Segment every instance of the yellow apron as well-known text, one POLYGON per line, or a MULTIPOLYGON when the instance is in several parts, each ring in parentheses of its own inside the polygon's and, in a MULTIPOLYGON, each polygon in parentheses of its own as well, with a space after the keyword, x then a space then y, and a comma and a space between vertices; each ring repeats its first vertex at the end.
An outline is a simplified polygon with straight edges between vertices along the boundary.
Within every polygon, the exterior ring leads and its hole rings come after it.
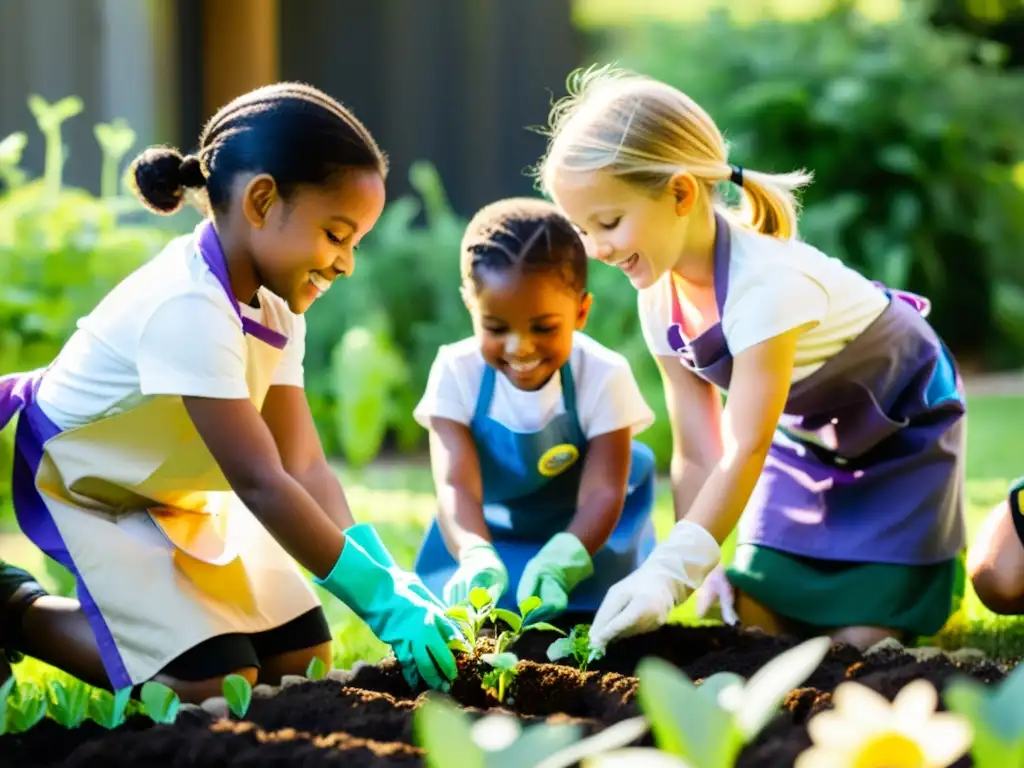
MULTIPOLYGON (((158 396, 133 409, 60 433, 35 405, 26 406, 18 430, 26 492, 15 500, 23 530, 42 548, 72 567, 79 577, 79 594, 97 638, 111 682, 117 687, 144 682, 185 651, 210 638, 227 633, 254 633, 276 628, 320 605, 314 591, 295 563, 235 495, 193 425, 180 396, 158 396), (28 487, 31 481, 32 453, 39 457, 34 489, 28 487)), ((247 333, 247 380, 253 405, 260 410, 283 351, 247 333)))

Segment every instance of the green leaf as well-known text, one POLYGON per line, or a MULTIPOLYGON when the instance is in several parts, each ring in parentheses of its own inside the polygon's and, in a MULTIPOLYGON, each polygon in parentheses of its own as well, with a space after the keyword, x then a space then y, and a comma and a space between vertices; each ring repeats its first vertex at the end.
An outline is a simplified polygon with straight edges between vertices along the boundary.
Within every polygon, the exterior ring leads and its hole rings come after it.
POLYGON ((519 660, 516 655, 510 652, 502 653, 490 653, 481 655, 480 659, 495 669, 507 670, 516 668, 519 660))
POLYGON ((525 621, 525 619, 529 613, 539 608, 542 604, 542 600, 536 596, 531 596, 519 603, 519 610, 525 621))
POLYGON ((7 732, 8 722, 8 717, 11 693, 16 683, 16 679, 12 674, 0 687, 0 736, 7 732))
POLYGON ((488 768, 524 768, 524 766, 540 766, 546 758, 568 748, 577 741, 582 733, 582 727, 574 724, 550 724, 542 723, 524 729, 519 737, 511 744, 502 749, 488 752, 488 768))
POLYGON ((740 736, 733 726, 730 714, 716 705, 710 707, 707 700, 680 670, 668 662, 656 657, 649 657, 641 661, 637 668, 638 685, 637 696, 641 709, 649 720, 656 744, 661 749, 691 762, 697 768, 721 768, 732 765, 741 745, 740 736))
POLYGON ((235 674, 225 676, 222 685, 223 694, 231 711, 236 717, 241 718, 245 716, 251 703, 252 695, 252 689, 248 680, 243 676, 235 674))
POLYGON ((491 614, 491 620, 495 621, 499 619, 505 622, 511 628, 512 632, 517 633, 522 629, 522 618, 513 612, 506 609, 495 608, 491 614))
POLYGON ((470 591, 469 597, 469 601, 473 608, 479 611, 493 602, 490 594, 485 588, 477 587, 470 591))
POLYGON ((174 691, 164 684, 154 681, 149 681, 142 686, 141 697, 145 714, 157 723, 170 724, 175 721, 180 704, 180 699, 174 691))
POLYGON ((523 629, 524 632, 532 630, 541 631, 549 631, 557 633, 564 636, 566 633, 561 629, 547 622, 534 622, 526 625, 523 629))
POLYGON ((554 662, 572 655, 573 651, 573 641, 568 637, 562 637, 552 642, 549 646, 546 653, 547 657, 550 661, 554 662))
POLYGON ((467 608, 463 605, 456 605, 445 610, 444 615, 458 622, 467 624, 471 622, 467 608))
POLYGON ((16 166, 21 163, 23 152, 28 140, 26 132, 14 132, 3 139, 0 143, 0 165, 11 166, 16 166))
POLYGON ((753 675, 743 689, 742 701, 736 714, 735 724, 746 741, 752 740, 775 714, 779 705, 788 693, 806 680, 818 667, 831 647, 831 639, 826 636, 809 640, 773 658, 753 675))
POLYGON ((485 768, 485 754, 474 742, 468 716, 445 699, 428 694, 423 702, 415 711, 413 718, 413 726, 417 744, 425 750, 424 760, 427 768, 449 768, 456 765, 462 768, 485 768))
POLYGON ((705 679, 697 688, 699 694, 717 703, 717 705, 729 711, 734 711, 734 694, 742 694, 745 681, 743 677, 737 674, 729 672, 720 672, 712 675, 705 679))
POLYGON ((327 666, 322 659, 318 657, 315 657, 311 659, 306 671, 306 677, 311 680, 318 681, 325 678, 327 671, 327 666))

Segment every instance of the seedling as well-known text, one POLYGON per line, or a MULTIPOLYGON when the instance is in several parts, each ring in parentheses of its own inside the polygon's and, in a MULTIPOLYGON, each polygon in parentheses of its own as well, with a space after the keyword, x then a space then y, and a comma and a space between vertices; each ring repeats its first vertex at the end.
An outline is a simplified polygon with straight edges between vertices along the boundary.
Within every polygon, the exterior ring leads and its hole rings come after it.
POLYGON ((449 641, 449 647, 471 653, 476 644, 481 629, 494 607, 494 602, 487 590, 478 587, 472 590, 469 595, 468 601, 453 606, 447 610, 445 615, 454 620, 459 627, 466 642, 457 638, 449 641))
POLYGON ((306 677, 311 680, 316 681, 323 680, 327 672, 327 667, 323 660, 318 657, 314 657, 307 666, 306 677))
POLYGON ((45 694, 36 684, 29 682, 16 683, 12 676, 0 689, 0 736, 4 733, 21 733, 29 730, 42 720, 47 711, 47 702, 45 694))
POLYGON ((174 691, 165 685, 154 681, 149 681, 142 686, 141 697, 145 714, 157 723, 171 724, 175 721, 180 705, 180 699, 174 691))
POLYGON ((496 651, 500 654, 510 648, 522 634, 530 630, 552 631, 562 635, 566 634, 561 629, 549 623, 541 621, 529 622, 530 615, 542 606, 542 601, 536 595, 528 598, 519 604, 519 615, 504 609, 494 609, 490 616, 496 627, 498 619, 509 625, 509 629, 500 633, 496 642, 496 651))
POLYGON ((54 720, 66 728, 71 729, 79 727, 88 715, 89 693, 84 684, 73 682, 67 685, 58 680, 51 680, 48 687, 50 703, 50 713, 54 720))
POLYGON ((590 663, 603 657, 605 652, 591 646, 589 638, 590 625, 584 624, 579 624, 574 626, 569 635, 556 640, 548 647, 547 656, 550 661, 554 662, 567 657, 571 655, 575 660, 580 670, 585 672, 590 663))
POLYGON ((241 675, 231 674, 224 678, 222 685, 223 694, 231 711, 236 717, 241 718, 245 716, 251 703, 252 695, 252 688, 248 680, 241 675))
POLYGON ((974 732, 974 737, 970 752, 973 763, 978 768, 998 768, 1024 763, 1024 666, 1020 664, 996 686, 986 686, 971 678, 961 676, 950 682, 943 696, 949 710, 965 717, 970 723, 974 732))
POLYGON ((128 706, 131 699, 131 686, 119 690, 114 694, 104 691, 96 691, 88 703, 88 711, 90 719, 108 729, 116 728, 125 722, 128 706))
POLYGON ((515 654, 508 652, 483 654, 480 659, 493 668, 482 676, 482 688, 492 694, 500 702, 504 702, 506 690, 510 687, 518 672, 518 659, 515 654))

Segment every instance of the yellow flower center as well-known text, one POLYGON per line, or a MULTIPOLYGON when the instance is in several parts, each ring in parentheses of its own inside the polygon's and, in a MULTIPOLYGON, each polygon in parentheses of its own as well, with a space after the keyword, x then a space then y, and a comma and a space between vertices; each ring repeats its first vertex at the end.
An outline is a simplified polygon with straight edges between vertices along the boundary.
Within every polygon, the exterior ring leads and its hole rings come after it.
POLYGON ((882 733, 866 741, 859 749, 852 764, 852 768, 927 768, 927 759, 922 749, 917 743, 903 735, 896 733, 882 733))

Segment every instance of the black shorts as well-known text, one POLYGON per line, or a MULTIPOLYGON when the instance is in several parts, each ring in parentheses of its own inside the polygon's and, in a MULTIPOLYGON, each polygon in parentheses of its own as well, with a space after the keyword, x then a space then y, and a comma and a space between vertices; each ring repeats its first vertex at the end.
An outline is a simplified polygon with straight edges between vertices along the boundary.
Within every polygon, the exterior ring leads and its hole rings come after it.
POLYGON ((1018 537, 1024 546, 1024 475, 1012 485, 1008 495, 1009 504, 1011 515, 1018 537))
POLYGON ((245 667, 261 668, 261 660, 277 655, 320 645, 332 639, 329 626, 322 608, 318 607, 279 627, 259 633, 249 634, 236 633, 217 636, 200 643, 176 658, 163 668, 163 673, 182 681, 197 681, 221 677, 245 667))

